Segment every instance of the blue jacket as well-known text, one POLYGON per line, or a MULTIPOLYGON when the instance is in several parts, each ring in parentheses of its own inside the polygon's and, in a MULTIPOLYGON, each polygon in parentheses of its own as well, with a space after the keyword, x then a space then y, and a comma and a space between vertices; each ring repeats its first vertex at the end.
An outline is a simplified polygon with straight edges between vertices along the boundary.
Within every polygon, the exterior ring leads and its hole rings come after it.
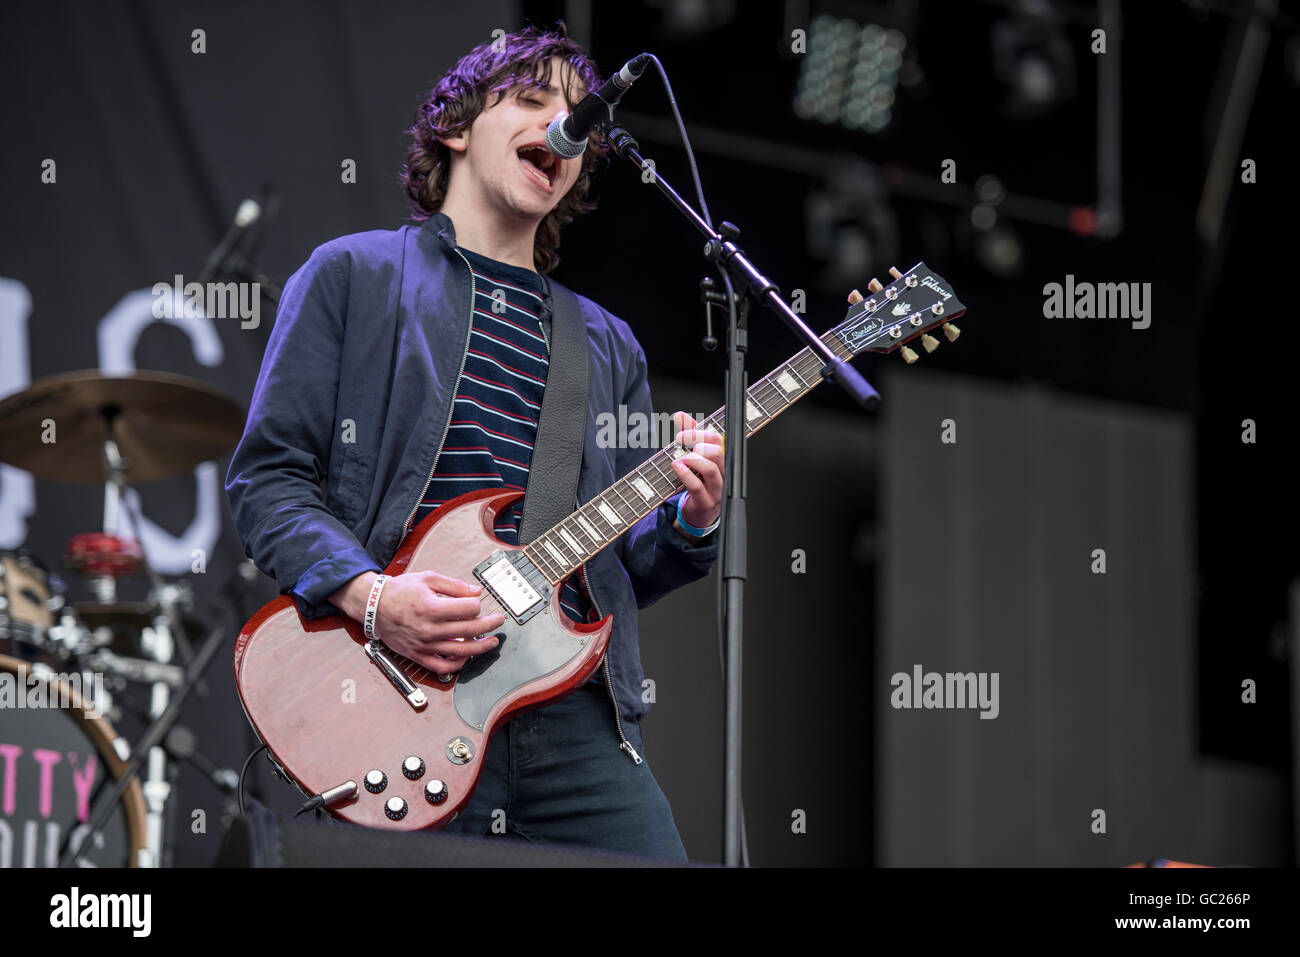
MULTIPOLYGON (((457 253, 452 221, 440 213, 421 225, 347 235, 320 246, 286 284, 256 385, 245 430, 230 464, 226 485, 235 525, 249 557, 293 596, 307 619, 339 612, 328 597, 355 575, 385 567, 397 550, 441 448, 469 332, 472 290, 468 263, 457 253)), ((650 708, 644 701, 635 613, 675 588, 706 575, 717 555, 716 534, 693 545, 673 528, 676 495, 586 564, 591 593, 599 611, 615 618, 604 670, 623 749, 639 762, 640 719, 650 708)), ((584 504, 649 456, 654 448, 602 448, 596 439, 599 413, 652 413, 645 355, 627 324, 593 303, 584 301, 590 354, 590 399, 577 496, 584 504)))

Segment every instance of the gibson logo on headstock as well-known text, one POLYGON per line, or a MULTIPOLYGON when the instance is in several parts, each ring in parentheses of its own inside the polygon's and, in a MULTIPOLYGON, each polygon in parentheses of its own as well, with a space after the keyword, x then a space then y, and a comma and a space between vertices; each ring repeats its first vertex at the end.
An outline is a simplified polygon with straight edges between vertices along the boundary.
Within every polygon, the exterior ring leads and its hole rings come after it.
POLYGON ((921 285, 932 289, 940 294, 945 302, 952 297, 952 294, 941 286, 932 276, 927 276, 921 280, 921 285))

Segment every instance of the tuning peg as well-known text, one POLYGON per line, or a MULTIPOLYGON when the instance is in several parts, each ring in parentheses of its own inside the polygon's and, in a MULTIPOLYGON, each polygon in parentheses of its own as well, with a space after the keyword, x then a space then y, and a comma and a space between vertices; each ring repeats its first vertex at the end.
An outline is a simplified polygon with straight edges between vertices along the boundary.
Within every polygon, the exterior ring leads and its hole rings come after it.
POLYGON ((879 280, 873 277, 868 284, 868 290, 873 293, 881 291, 883 287, 879 280))
POLYGON ((904 360, 908 365, 915 363, 919 357, 910 347, 905 346, 901 348, 901 353, 904 360))
POLYGON ((902 277, 902 273, 895 267, 891 266, 888 271, 893 278, 897 279, 902 277))
POLYGON ((852 305, 861 302, 864 298, 860 292, 855 287, 848 295, 848 302, 852 305))
POLYGON ((946 323, 941 327, 944 333, 949 342, 955 342, 960 334, 960 329, 951 323, 946 323))
POLYGON ((928 353, 932 353, 940 344, 938 340, 928 334, 924 334, 921 338, 923 346, 928 353))

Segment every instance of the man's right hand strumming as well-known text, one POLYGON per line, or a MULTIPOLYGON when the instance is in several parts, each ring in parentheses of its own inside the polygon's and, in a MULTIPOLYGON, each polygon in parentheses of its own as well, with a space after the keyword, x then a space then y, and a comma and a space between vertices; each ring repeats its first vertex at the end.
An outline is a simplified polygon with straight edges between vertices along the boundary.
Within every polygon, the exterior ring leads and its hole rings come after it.
MULTIPOLYGON (((439 674, 452 674, 463 668, 469 658, 497 647, 499 640, 493 636, 474 642, 475 637, 500 627, 505 620, 502 613, 483 615, 481 604, 482 588, 432 571, 421 571, 391 576, 383 588, 375 619, 375 635, 389 648, 439 674)), ((331 596, 331 601, 353 620, 364 621, 366 604, 378 573, 367 572, 354 578, 331 596)))

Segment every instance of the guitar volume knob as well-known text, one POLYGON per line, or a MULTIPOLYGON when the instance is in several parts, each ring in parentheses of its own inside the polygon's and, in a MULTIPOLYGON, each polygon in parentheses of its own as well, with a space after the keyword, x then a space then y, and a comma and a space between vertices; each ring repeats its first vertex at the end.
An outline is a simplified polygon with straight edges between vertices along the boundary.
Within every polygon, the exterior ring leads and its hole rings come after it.
POLYGON ((364 786, 366 790, 372 793, 380 793, 385 789, 388 782, 387 775, 382 771, 378 769, 372 769, 365 775, 364 782, 364 786))
POLYGON ((426 768, 426 762, 418 756, 412 755, 407 757, 403 763, 402 769, 405 777, 411 780, 415 780, 422 776, 426 768))
POLYGON ((386 801, 384 811, 386 816, 391 820, 397 821, 402 819, 406 816, 408 808, 405 800, 399 797, 393 797, 386 801))
POLYGON ((445 783, 439 779, 434 778, 428 781, 425 786, 424 793, 426 800, 431 804, 440 804, 444 802, 448 796, 449 792, 445 783))

